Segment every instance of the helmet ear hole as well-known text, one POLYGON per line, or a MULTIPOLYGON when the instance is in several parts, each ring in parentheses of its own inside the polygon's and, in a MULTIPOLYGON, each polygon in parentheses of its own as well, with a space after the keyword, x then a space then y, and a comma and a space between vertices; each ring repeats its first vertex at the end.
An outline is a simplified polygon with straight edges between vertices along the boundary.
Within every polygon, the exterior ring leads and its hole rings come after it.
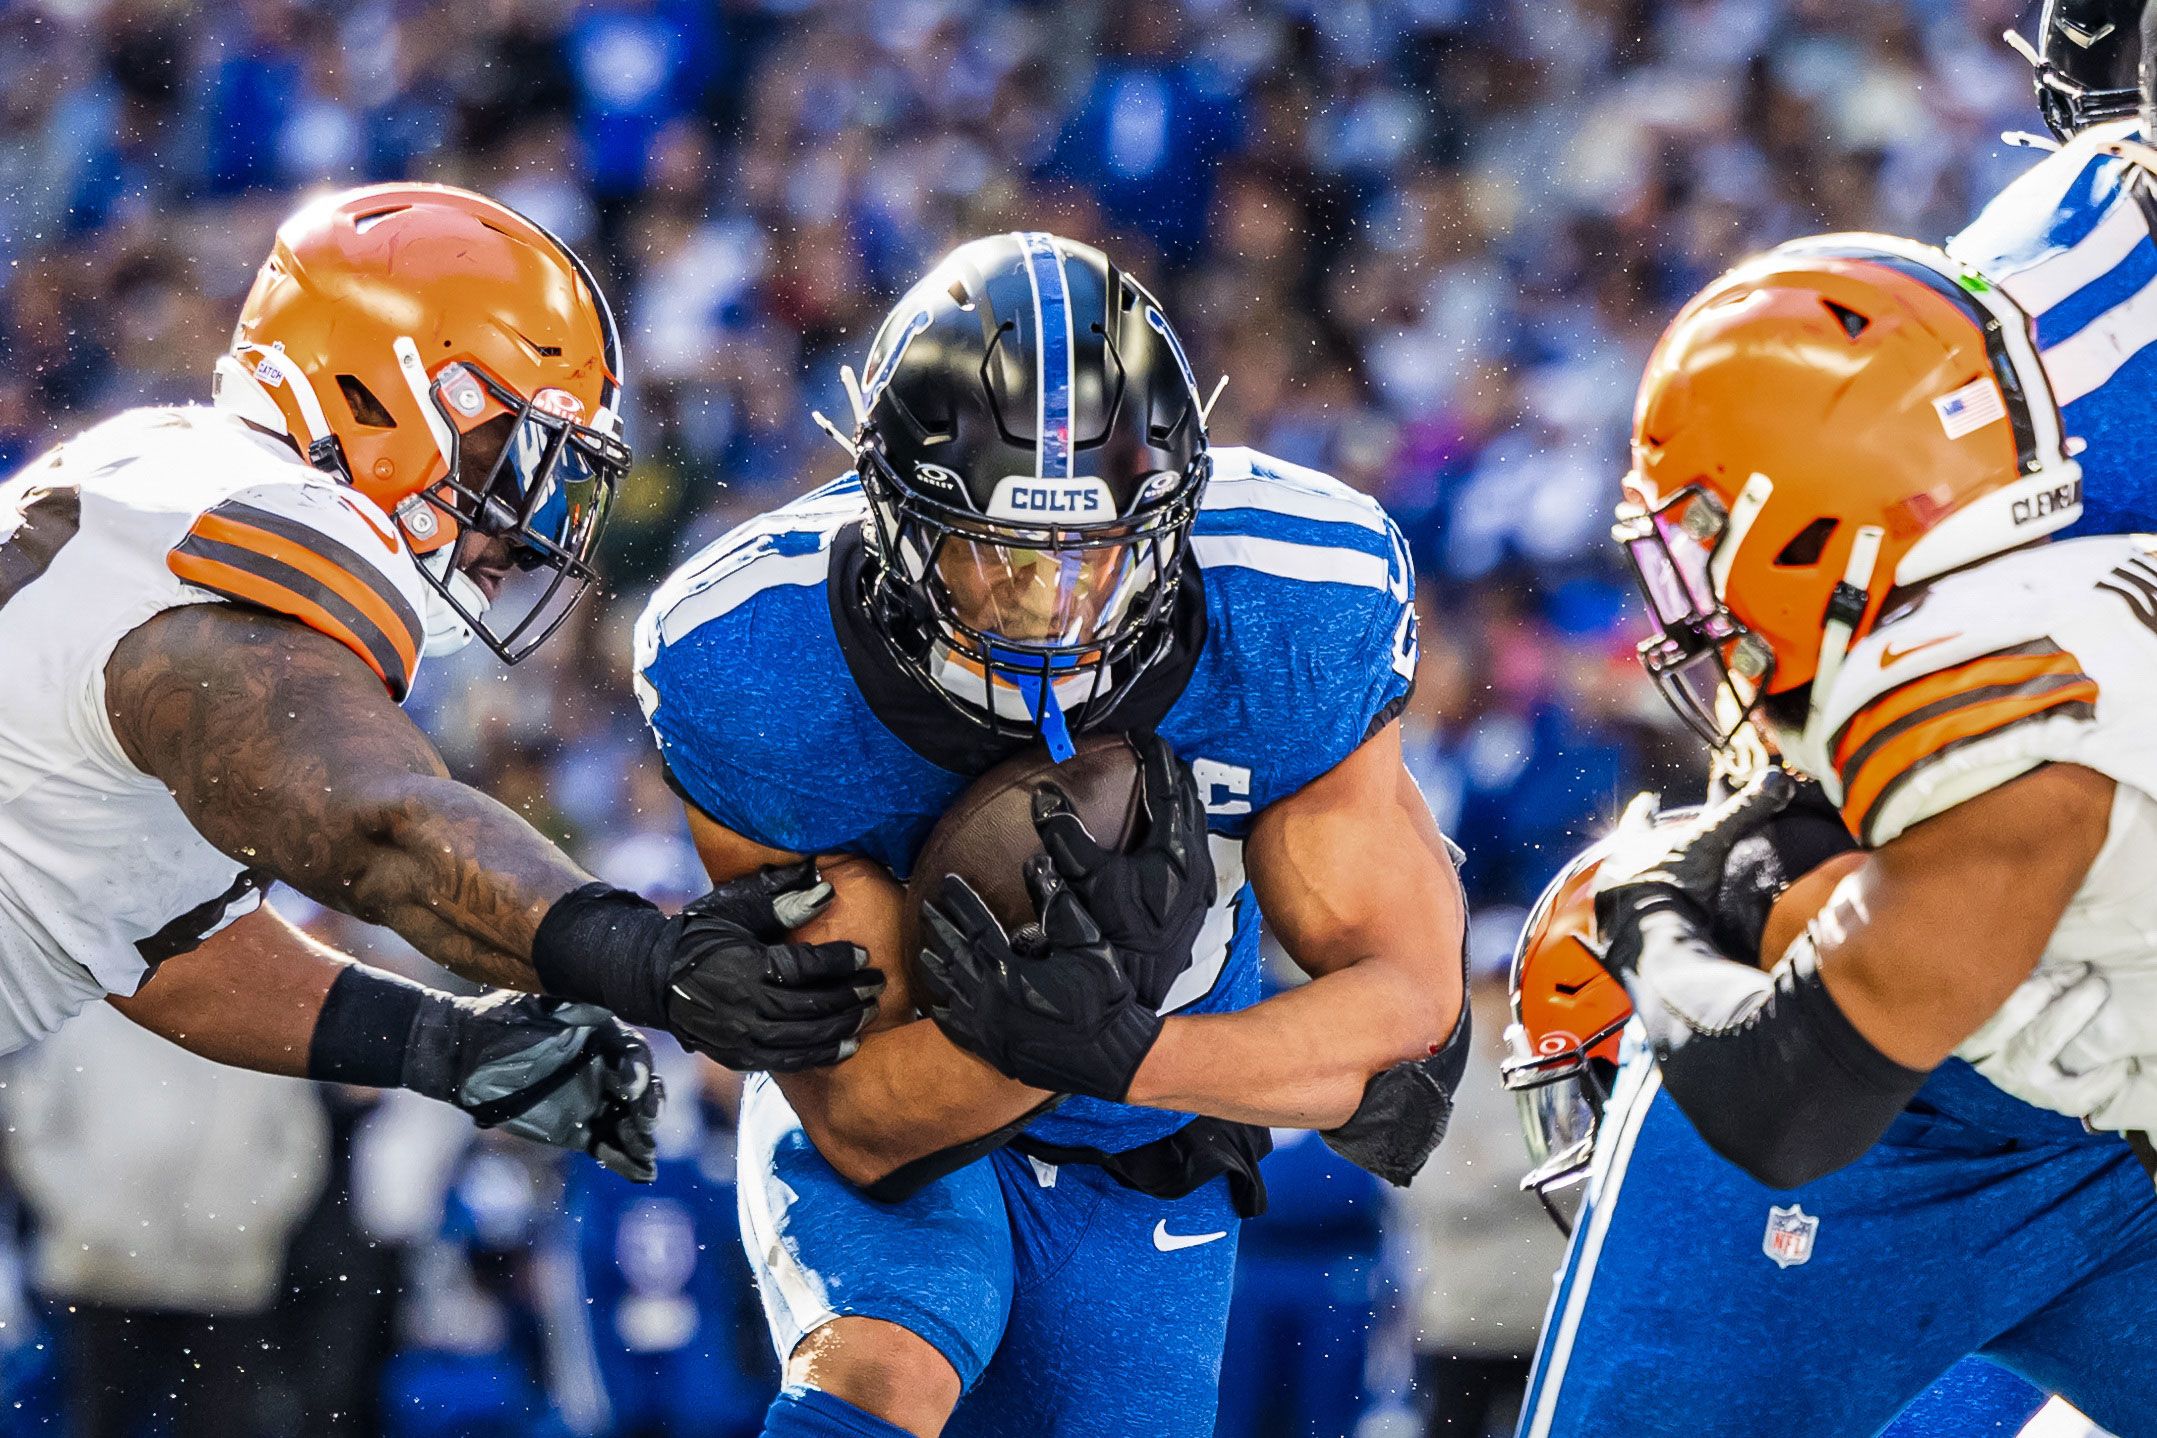
POLYGON ((1823 298, 1822 302, 1843 328, 1848 338, 1854 341, 1861 336, 1871 323, 1868 317, 1831 299, 1823 298))
POLYGON ((356 422, 366 427, 387 429, 396 427, 396 420, 366 385, 355 375, 341 374, 336 377, 338 386, 356 422))
POLYGON ((1805 567, 1817 564, 1839 524, 1835 518, 1821 517, 1811 522, 1785 545, 1774 561, 1776 567, 1805 567))

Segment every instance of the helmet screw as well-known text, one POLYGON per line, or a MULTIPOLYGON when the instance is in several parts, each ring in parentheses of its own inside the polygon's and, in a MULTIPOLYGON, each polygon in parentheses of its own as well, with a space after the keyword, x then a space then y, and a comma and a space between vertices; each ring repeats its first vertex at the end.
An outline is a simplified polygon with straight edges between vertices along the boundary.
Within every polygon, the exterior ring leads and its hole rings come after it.
POLYGON ((376 459, 372 468, 373 475, 376 479, 386 481, 390 479, 395 473, 395 464, 389 459, 385 457, 376 459))

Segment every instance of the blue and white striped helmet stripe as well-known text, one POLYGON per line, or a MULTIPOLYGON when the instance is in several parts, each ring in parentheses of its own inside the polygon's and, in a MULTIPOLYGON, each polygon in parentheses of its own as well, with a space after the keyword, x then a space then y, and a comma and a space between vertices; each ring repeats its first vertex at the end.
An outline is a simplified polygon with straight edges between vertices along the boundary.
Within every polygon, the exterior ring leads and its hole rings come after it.
POLYGON ((1074 471, 1072 428, 1073 350, 1069 292, 1063 259, 1050 235, 1042 232, 1021 232, 1015 235, 1026 258, 1034 305, 1037 339, 1037 478, 1071 478, 1074 471))

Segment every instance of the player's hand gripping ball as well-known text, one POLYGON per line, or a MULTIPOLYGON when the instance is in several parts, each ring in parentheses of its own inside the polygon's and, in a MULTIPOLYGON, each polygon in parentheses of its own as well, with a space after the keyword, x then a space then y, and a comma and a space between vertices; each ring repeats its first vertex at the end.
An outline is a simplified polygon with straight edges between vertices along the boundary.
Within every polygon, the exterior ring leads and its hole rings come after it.
POLYGON ((1215 873, 1210 855, 1204 805, 1192 772, 1157 734, 1133 738, 1141 766, 1141 834, 1136 844, 1123 852, 1100 844, 1051 775, 1033 795, 1032 820, 1047 855, 1112 947, 1143 1003, 1157 1009, 1188 965, 1215 895, 1215 873))
POLYGON ((920 854, 913 891, 921 903, 921 931, 913 946, 922 1005, 951 1038, 1017 1079, 1049 1090, 1121 1098, 1159 1028, 1156 1012, 1189 961, 1216 889, 1201 798, 1190 772, 1158 736, 1103 736, 1084 739, 1074 760, 1052 768, 1041 755, 1022 756, 985 775, 947 815, 920 854))
POLYGON ((1044 854, 1027 859, 1023 873, 1039 919, 1009 933, 964 879, 947 875, 938 898, 922 910, 923 948, 918 961, 925 1010, 948 1037, 1020 1083, 1045 1090, 1121 1100, 1160 1030, 1161 1018, 1141 998, 1103 933, 1044 854))

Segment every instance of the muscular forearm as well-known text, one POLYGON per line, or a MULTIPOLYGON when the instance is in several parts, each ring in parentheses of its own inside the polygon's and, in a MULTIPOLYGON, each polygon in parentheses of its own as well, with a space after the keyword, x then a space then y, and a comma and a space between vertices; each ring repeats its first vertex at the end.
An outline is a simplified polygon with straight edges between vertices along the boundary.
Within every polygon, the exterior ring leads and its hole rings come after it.
POLYGON ((359 796, 331 825, 345 835, 342 851, 278 876, 325 904, 393 929, 425 954, 471 980, 495 986, 531 990, 540 988, 531 961, 533 939, 550 906, 564 895, 592 880, 532 827, 497 801, 444 776, 395 776, 359 796))
POLYGON ((932 1023, 916 1020, 867 1036, 858 1052, 844 1064, 778 1077, 777 1081, 819 1152, 848 1180, 867 1187, 910 1165, 1013 1125, 1049 1100, 1050 1096, 1005 1077, 983 1061, 953 1045, 932 1023))
POLYGON ((1137 1074, 1127 1101, 1144 1106, 1192 1112, 1266 1126, 1330 1129, 1345 1123, 1356 1110, 1372 1077, 1396 1064, 1429 1056, 1451 1031, 1459 1006, 1412 968, 1373 959, 1343 968, 1240 1012, 1169 1018, 1137 1074))
POLYGON ((132 997, 113 996, 109 1002, 132 1021, 194 1053, 222 1064, 284 1076, 306 1076, 311 1046, 326 996, 351 961, 312 940, 266 906, 212 936, 196 949, 165 961, 132 997))
POLYGON ((434 748, 351 651, 289 620, 225 605, 197 605, 162 613, 122 639, 106 666, 106 702, 115 736, 130 763, 165 784, 199 834, 219 849, 337 910, 390 926, 437 961, 480 983, 534 989, 530 944, 547 907, 589 878, 508 808, 451 778, 434 748))

